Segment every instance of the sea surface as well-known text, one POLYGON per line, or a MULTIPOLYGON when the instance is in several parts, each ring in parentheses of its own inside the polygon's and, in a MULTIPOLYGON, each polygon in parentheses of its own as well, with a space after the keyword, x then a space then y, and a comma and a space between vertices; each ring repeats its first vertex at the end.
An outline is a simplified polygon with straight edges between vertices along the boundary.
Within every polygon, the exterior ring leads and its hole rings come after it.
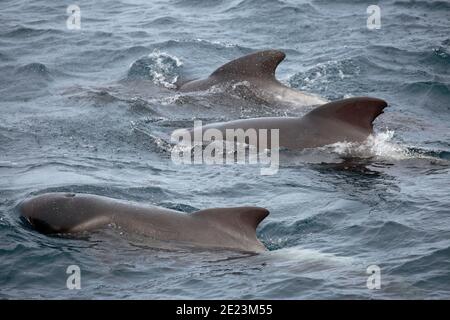
POLYGON ((0 298, 175 299, 382 299, 401 298, 450 299, 450 1, 377 1, 381 11, 380 29, 367 29, 369 1, 221 0, 144 0, 98 1, 0 0, 0 298), (345 143, 299 152, 286 152, 277 175, 261 176, 259 165, 175 165, 171 160, 170 132, 178 128, 191 127, 196 118, 206 123, 251 117, 301 115, 306 109, 266 103, 243 86, 228 94, 215 90, 186 94, 173 90, 178 80, 205 77, 222 64, 246 54, 263 49, 280 49, 288 56, 277 69, 277 78, 293 88, 313 93, 330 100, 366 95, 385 99, 390 105, 375 122, 375 134, 361 145, 345 143), (190 212, 211 207, 252 205, 269 208, 270 214, 256 232, 269 250, 261 254, 199 250, 161 250, 145 245, 145 238, 131 241, 117 229, 76 237, 46 236, 33 231, 19 219, 17 204, 26 197, 52 191, 91 193, 190 212), (81 271, 81 290, 69 290, 66 285, 69 265, 78 265, 81 271), (80 30, 67 29, 67 6, 77 4, 81 10, 80 30), (372 285, 371 271, 380 276, 379 290, 372 285))

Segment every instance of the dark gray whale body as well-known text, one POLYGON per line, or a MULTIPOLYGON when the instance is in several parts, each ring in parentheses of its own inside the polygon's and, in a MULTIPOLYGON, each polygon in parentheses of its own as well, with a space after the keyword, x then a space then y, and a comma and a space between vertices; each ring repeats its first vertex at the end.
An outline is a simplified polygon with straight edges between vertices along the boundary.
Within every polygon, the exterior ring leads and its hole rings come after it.
POLYGON ((104 228, 111 224, 116 225, 126 232, 143 235, 157 241, 162 241, 196 247, 205 248, 227 249, 248 252, 261 252, 265 250, 264 245, 256 238, 256 229, 259 224, 269 213, 266 209, 257 207, 217 208, 202 210, 189 214, 154 206, 145 206, 125 201, 99 196, 87 194, 55 193, 47 193, 23 201, 19 206, 20 215, 35 229, 45 234, 75 233, 104 228))
MULTIPOLYGON (((295 150, 319 147, 339 142, 363 142, 373 131, 373 121, 382 113, 387 104, 384 100, 367 97, 357 97, 330 102, 314 109, 302 117, 265 117, 239 120, 227 122, 207 124, 202 127, 203 132, 208 129, 216 129, 222 132, 222 136, 226 138, 226 129, 241 129, 245 130, 252 129, 258 130, 265 129, 270 130, 275 129, 279 129, 279 147, 295 150)), ((272 145, 268 135, 268 146, 272 145)))
POLYGON ((328 101, 315 95, 291 89, 278 81, 275 77, 276 68, 285 57, 285 53, 277 50, 267 50, 250 54, 231 61, 220 67, 211 74, 208 78, 204 79, 189 81, 179 85, 178 89, 183 92, 201 91, 206 90, 214 86, 245 82, 257 91, 260 96, 266 100, 287 102, 293 104, 297 107, 315 105, 320 105, 328 101))

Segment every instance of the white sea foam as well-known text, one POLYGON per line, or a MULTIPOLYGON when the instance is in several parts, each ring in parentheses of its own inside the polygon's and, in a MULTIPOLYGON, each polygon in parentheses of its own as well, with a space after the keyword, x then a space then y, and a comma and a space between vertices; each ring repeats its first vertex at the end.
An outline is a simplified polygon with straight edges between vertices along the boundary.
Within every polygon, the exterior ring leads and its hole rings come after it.
POLYGON ((369 136, 366 141, 362 143, 348 142, 338 142, 324 147, 332 152, 344 157, 370 158, 374 158, 389 160, 403 160, 413 158, 422 158, 426 157, 425 155, 411 151, 406 145, 402 145, 394 141, 393 140, 395 133, 393 130, 387 130, 385 131, 379 132, 369 136))
POLYGON ((237 47, 237 44, 227 41, 208 40, 200 38, 196 38, 192 39, 180 39, 172 40, 179 43, 190 43, 190 42, 202 44, 210 45, 222 46, 220 47, 230 48, 237 47))
POLYGON ((261 255, 260 259, 272 261, 272 264, 285 265, 292 265, 292 261, 298 261, 299 263, 296 267, 303 268, 307 268, 312 267, 318 271, 323 267, 327 267, 350 264, 354 262, 354 259, 350 257, 338 256, 331 253, 325 253, 315 249, 303 248, 299 246, 289 247, 267 252, 261 255))
POLYGON ((156 49, 152 52, 148 56, 151 62, 148 66, 149 75, 155 84, 163 86, 172 89, 176 87, 175 83, 178 79, 178 74, 177 69, 182 66, 182 62, 175 56, 169 54, 165 52, 162 52, 156 49))

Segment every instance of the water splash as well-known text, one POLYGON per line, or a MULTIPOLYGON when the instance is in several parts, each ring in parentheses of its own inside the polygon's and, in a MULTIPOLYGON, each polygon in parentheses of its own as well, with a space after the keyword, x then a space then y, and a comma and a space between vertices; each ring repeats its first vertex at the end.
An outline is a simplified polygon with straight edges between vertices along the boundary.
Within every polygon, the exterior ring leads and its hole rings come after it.
POLYGON ((351 59, 347 59, 343 60, 333 60, 317 64, 311 68, 302 72, 297 73, 291 77, 288 81, 290 87, 310 92, 316 92, 321 95, 327 96, 329 98, 337 99, 342 98, 342 92, 343 84, 361 73, 361 69, 357 62, 351 59))
POLYGON ((413 151, 405 145, 402 145, 393 141, 395 132, 392 130, 387 130, 383 132, 379 132, 369 136, 364 143, 348 142, 338 142, 325 147, 324 148, 342 157, 363 158, 375 158, 379 160, 402 160, 414 158, 425 158, 427 156, 418 152, 413 151))
POLYGON ((303 89, 308 89, 312 85, 323 84, 327 84, 331 82, 343 80, 349 77, 360 73, 360 68, 351 58, 346 60, 338 61, 336 60, 328 61, 324 63, 319 63, 312 68, 303 73, 299 73, 293 76, 290 80, 291 85, 303 89))
POLYGON ((157 85, 172 89, 176 88, 176 83, 179 76, 178 70, 182 66, 182 62, 175 56, 173 56, 165 52, 161 52, 157 49, 156 49, 146 57, 143 57, 134 62, 130 67, 128 74, 128 78, 133 79, 145 79, 152 80, 157 85))

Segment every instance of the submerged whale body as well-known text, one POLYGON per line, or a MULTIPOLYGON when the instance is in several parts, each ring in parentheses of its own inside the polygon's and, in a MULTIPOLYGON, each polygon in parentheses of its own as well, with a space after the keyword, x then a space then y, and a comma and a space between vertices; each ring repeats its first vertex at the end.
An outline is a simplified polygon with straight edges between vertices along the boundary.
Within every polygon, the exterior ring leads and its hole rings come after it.
POLYGON ((207 90, 212 87, 240 82, 245 82, 255 89, 260 96, 265 99, 291 103, 297 106, 306 106, 323 104, 328 101, 312 94, 298 91, 290 88, 281 83, 276 79, 275 74, 276 68, 285 57, 285 53, 277 50, 261 51, 244 56, 230 62, 220 67, 211 74, 208 78, 204 79, 189 81, 179 86, 179 90, 185 92, 200 91, 207 90))
MULTIPOLYGON (((200 137, 207 129, 215 129, 220 131, 222 137, 227 137, 226 131, 229 129, 233 130, 244 129, 242 130, 254 129, 257 131, 265 129, 270 130, 279 129, 279 147, 295 150, 299 149, 320 147, 338 142, 363 142, 369 135, 373 133, 373 122, 383 111, 387 104, 384 100, 367 97, 357 97, 330 102, 314 109, 302 117, 266 117, 238 120, 205 125, 200 129, 190 129, 194 136, 200 136, 196 134, 196 130, 202 130, 200 137)), ((273 147, 273 143, 268 136, 268 145, 273 147)), ((253 141, 258 148, 258 141, 253 141)))
POLYGON ((53 193, 47 193, 23 201, 19 206, 20 216, 39 232, 46 234, 76 233, 104 228, 111 224, 116 225, 126 232, 144 235, 154 240, 196 247, 234 250, 248 252, 261 252, 265 250, 264 245, 256 238, 256 229, 259 224, 269 213, 267 209, 255 207, 217 208, 202 210, 189 214, 154 206, 145 206, 130 202, 89 194, 53 193))

